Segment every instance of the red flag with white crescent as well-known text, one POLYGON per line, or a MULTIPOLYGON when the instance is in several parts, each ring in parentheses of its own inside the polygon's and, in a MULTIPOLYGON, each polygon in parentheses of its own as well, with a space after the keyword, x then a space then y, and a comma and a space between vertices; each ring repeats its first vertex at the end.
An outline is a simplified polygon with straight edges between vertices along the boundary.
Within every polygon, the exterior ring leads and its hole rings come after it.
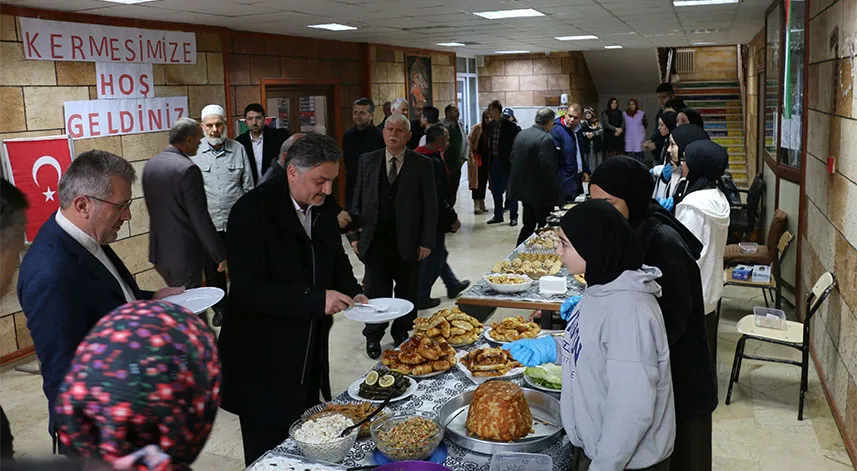
POLYGON ((58 186, 60 179, 71 163, 73 158, 72 142, 69 136, 53 136, 34 138, 12 139, 4 141, 4 162, 5 177, 26 195, 29 205, 27 212, 26 242, 31 244, 42 225, 59 207, 58 186))

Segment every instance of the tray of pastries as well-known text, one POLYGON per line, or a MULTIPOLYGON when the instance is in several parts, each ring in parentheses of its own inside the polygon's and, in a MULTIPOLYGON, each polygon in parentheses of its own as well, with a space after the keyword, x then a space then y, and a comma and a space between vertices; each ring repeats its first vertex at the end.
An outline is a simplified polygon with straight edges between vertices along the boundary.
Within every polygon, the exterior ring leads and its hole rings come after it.
POLYGON ((492 267, 493 273, 506 274, 524 274, 535 280, 539 279, 541 276, 554 275, 558 274, 562 267, 562 263, 559 257, 555 254, 532 254, 522 253, 509 260, 502 260, 495 263, 492 267))
POLYGON ((454 347, 470 345, 480 339, 484 329, 484 325, 473 317, 455 307, 451 309, 443 309, 436 312, 429 318, 417 318, 414 322, 414 334, 423 334, 432 338, 440 337, 454 347))
POLYGON ((447 424, 445 437, 466 449, 479 453, 491 455, 506 452, 538 452, 550 446, 560 438, 562 432, 560 404, 556 398, 547 393, 531 389, 524 389, 510 381, 487 381, 474 390, 462 393, 446 402, 438 414, 438 421, 447 424))
POLYGON ((398 349, 385 351, 382 356, 381 362, 393 371, 419 379, 436 376, 452 368, 457 362, 455 349, 442 337, 430 337, 418 331, 414 336, 402 343, 398 349))
POLYGON ((538 337, 541 333, 541 327, 534 322, 528 321, 521 316, 505 318, 500 322, 492 323, 485 333, 486 339, 492 342, 501 344, 511 342, 522 339, 532 339, 538 337))
POLYGON ((526 370, 523 366, 513 358, 509 352, 501 348, 494 348, 486 346, 466 353, 462 352, 458 354, 460 368, 473 382, 478 384, 494 378, 510 378, 521 374, 526 370))
POLYGON ((543 229, 539 231, 532 237, 527 240, 524 244, 525 249, 529 251, 539 251, 544 252, 551 251, 555 251, 559 245, 560 241, 560 235, 554 230, 549 228, 547 229, 543 229))

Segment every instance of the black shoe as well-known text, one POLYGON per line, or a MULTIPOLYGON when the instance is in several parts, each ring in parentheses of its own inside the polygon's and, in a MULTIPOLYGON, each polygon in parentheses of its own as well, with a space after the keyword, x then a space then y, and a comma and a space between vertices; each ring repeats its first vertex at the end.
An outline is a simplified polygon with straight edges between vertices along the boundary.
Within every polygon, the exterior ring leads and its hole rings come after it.
POLYGON ((406 334, 406 336, 398 338, 394 337, 394 348, 398 348, 403 342, 407 341, 409 337, 406 334))
POLYGON ((513 218, 514 219, 511 219, 509 224, 512 228, 513 227, 517 226, 518 222, 517 219, 513 218))
POLYGON ((458 285, 448 289, 448 298, 454 299, 470 286, 471 282, 468 280, 462 280, 458 285))
POLYGON ((420 300, 418 303, 418 309, 421 310, 426 309, 430 309, 439 306, 441 302, 439 298, 427 298, 429 299, 420 300))
POLYGON ((380 342, 367 340, 366 346, 366 350, 367 354, 371 359, 376 360, 380 357, 382 352, 380 342))
POLYGON ((494 224, 503 223, 504 221, 503 217, 499 218, 495 217, 492 217, 489 221, 488 219, 487 224, 494 224))
POLYGON ((211 321, 211 322, 214 327, 218 327, 222 326, 223 318, 223 309, 214 309, 214 315, 211 321))

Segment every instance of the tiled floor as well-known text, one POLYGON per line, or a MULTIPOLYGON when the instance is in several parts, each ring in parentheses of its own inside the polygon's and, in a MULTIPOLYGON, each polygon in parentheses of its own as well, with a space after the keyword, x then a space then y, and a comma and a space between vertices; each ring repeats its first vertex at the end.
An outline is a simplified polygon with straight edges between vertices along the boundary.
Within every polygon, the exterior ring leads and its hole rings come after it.
MULTIPOLYGON (((799 369, 793 366, 745 361, 740 382, 734 388, 732 405, 723 404, 737 336, 735 323, 755 305, 763 303, 759 292, 730 287, 725 293, 719 338, 718 367, 720 390, 720 404, 714 414, 714 469, 726 471, 803 471, 850 470, 852 466, 823 394, 815 369, 811 368, 810 383, 804 422, 797 421, 799 369)), ((51 442, 47 433, 46 402, 41 391, 41 377, 17 372, 8 367, 0 375, 0 400, 11 422, 17 452, 22 456, 44 456, 50 453, 51 442)), ((460 278, 478 279, 494 261, 504 256, 514 247, 518 230, 507 225, 487 226, 484 222, 490 216, 473 216, 469 193, 462 192, 459 210, 463 225, 460 232, 448 237, 451 266, 460 278)), ((338 315, 331 334, 331 380, 334 391, 340 391, 375 363, 364 354, 364 342, 360 332, 363 327, 338 315)), ((212 435, 194 469, 208 471, 230 471, 243 469, 243 457, 239 424, 236 416, 220 410, 212 435)), ((747 350, 782 355, 797 359, 797 352, 781 347, 748 342, 747 350)), ((519 311, 499 310, 494 317, 527 314, 519 311)), ((445 289, 439 281, 434 288, 435 296, 445 296, 445 289)), ((362 277, 363 267, 352 257, 356 276, 362 277)), ((441 307, 450 307, 452 302, 444 298, 441 307)))

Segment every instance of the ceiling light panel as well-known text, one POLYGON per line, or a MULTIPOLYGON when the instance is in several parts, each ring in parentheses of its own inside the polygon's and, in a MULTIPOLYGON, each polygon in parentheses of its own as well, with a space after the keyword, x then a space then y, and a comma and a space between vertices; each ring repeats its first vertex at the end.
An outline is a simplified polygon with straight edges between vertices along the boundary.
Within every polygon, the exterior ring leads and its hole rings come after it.
POLYGON ((327 23, 329 24, 324 24, 308 25, 309 28, 322 29, 332 31, 345 31, 356 30, 358 27, 351 26, 335 23, 327 23))
POLYGON ((475 15, 488 19, 507 19, 511 18, 534 17, 543 16, 545 14, 533 9, 517 9, 513 10, 504 10, 480 12, 474 12, 475 15))
POLYGON ((592 35, 579 35, 575 36, 565 36, 555 37, 556 40, 563 41, 567 41, 590 40, 597 40, 599 37, 592 35))
POLYGON ((698 6, 718 5, 729 4, 735 4, 740 3, 741 0, 674 0, 673 5, 677 7, 698 6))

